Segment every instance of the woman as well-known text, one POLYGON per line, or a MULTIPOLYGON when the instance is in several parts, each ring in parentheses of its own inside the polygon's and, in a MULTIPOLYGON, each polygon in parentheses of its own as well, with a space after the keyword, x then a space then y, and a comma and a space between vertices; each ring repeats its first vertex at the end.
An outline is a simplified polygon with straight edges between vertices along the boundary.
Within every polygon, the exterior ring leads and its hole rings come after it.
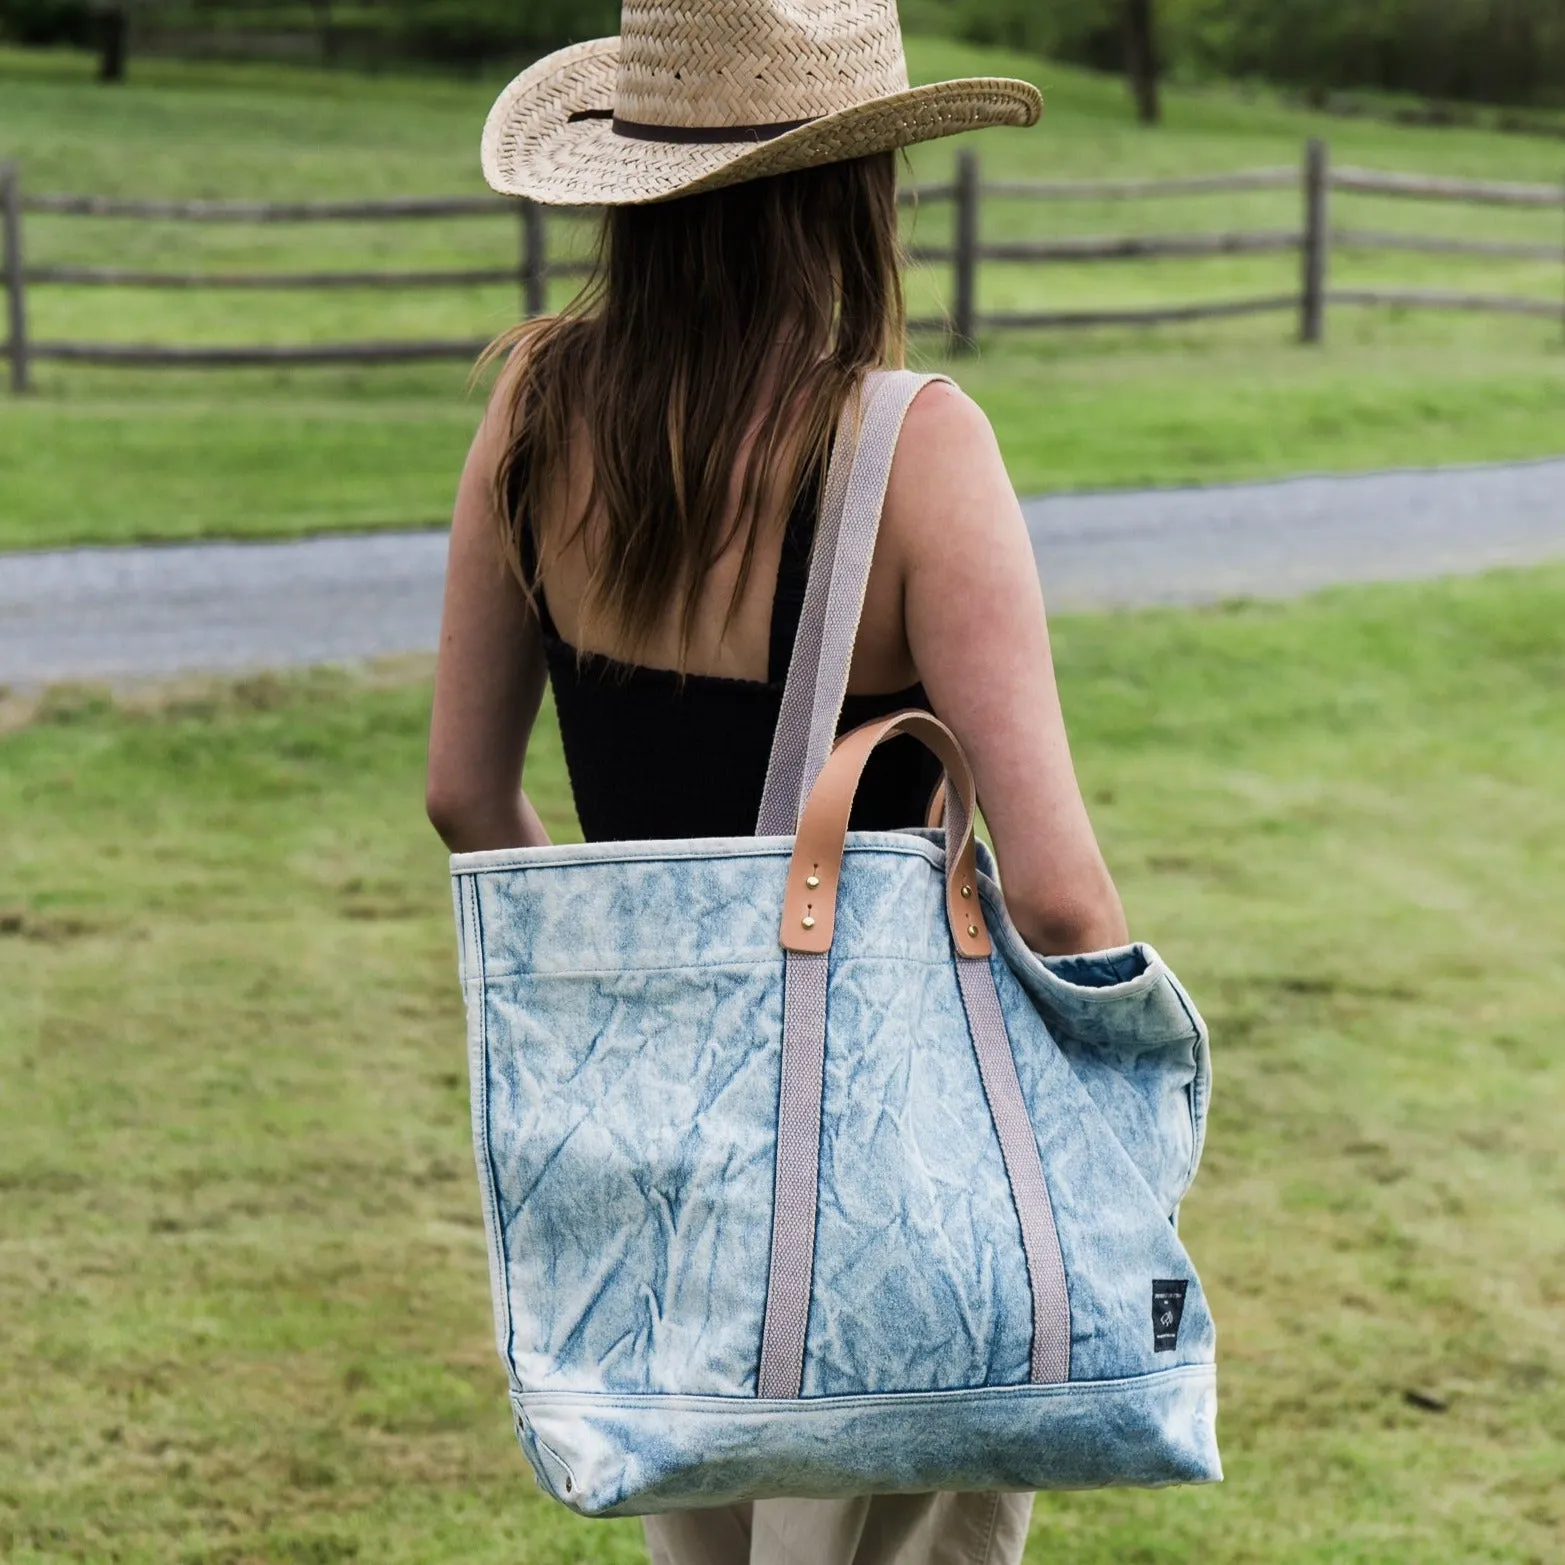
MULTIPOLYGON (((496 187, 534 199, 607 205, 599 276, 565 315, 523 326, 500 344, 509 355, 465 468, 455 512, 430 749, 428 814, 454 852, 541 845, 548 837, 522 786, 530 731, 552 682, 578 816, 588 840, 740 835, 753 831, 804 587, 826 460, 841 412, 869 371, 901 362, 903 342, 894 149, 955 130, 1037 119, 1036 93, 1024 83, 964 82, 908 91, 892 0, 692 0, 625 6, 622 39, 571 48, 524 73, 498 103, 485 138, 486 171, 496 187)), ((1029 535, 984 414, 949 383, 932 383, 917 396, 897 450, 854 657, 842 730, 909 706, 928 707, 954 730, 971 758, 1014 921, 1030 945, 1052 955, 1124 944, 1125 920, 1074 779, 1029 535)), ((1023 1550, 1030 1497, 964 1494, 829 1501, 784 1500, 648 1519, 648 1544, 656 1562, 1016 1561, 1023 1550)), ((877 752, 855 810, 854 826, 884 830, 920 824, 935 778, 924 752, 902 739, 877 752)))

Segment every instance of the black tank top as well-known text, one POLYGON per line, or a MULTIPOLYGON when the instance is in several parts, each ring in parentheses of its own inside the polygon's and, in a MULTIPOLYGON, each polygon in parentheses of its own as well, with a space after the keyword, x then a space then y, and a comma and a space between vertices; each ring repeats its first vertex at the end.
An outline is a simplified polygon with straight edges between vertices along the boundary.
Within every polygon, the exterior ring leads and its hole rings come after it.
MULTIPOLYGON (((775 726, 803 603, 823 474, 816 469, 802 488, 788 520, 772 609, 768 678, 763 682, 651 669, 581 652, 560 638, 540 585, 537 595, 546 656, 578 818, 587 842, 749 835, 755 831, 775 726)), ((920 825, 940 771, 933 755, 915 741, 901 736, 878 749, 867 767, 852 816, 853 830, 889 830, 920 825)), ((929 708, 922 684, 892 694, 847 696, 838 734, 907 707, 929 708)), ((536 580, 536 552, 530 528, 523 527, 523 567, 529 580, 536 580)))

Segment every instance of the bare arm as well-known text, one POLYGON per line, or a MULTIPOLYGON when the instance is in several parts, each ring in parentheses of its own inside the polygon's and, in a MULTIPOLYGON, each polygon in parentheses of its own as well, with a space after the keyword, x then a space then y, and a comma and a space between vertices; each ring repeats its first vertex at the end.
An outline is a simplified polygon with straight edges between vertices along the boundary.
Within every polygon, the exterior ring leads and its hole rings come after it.
POLYGON ((1023 517, 988 420, 976 405, 950 385, 936 384, 922 392, 911 409, 895 462, 886 511, 887 534, 901 557, 909 648, 936 713, 957 733, 972 762, 1004 882, 1007 905, 1024 940, 1047 955, 1119 946, 1128 938, 1122 905, 1098 847, 1076 779, 1054 675, 1042 591, 1023 517))
POLYGON ((504 441, 504 394, 498 393, 472 445, 460 483, 453 518, 428 758, 426 805, 430 820, 452 852, 545 845, 547 832, 521 788, 527 745, 543 698, 547 677, 539 623, 500 554, 492 482, 504 441))

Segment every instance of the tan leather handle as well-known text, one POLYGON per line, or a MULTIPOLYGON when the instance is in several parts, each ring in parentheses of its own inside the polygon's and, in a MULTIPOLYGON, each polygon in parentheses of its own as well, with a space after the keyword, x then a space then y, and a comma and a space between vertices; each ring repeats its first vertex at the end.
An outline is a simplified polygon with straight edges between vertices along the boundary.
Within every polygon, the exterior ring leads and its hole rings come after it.
POLYGON ((855 729, 839 742, 814 785, 801 818, 786 888, 780 944, 789 951, 821 954, 831 949, 846 834, 853 803, 868 758, 879 745, 902 733, 918 739, 937 756, 946 770, 946 793, 954 807, 947 811, 947 909, 955 947, 964 956, 987 957, 992 949, 978 893, 975 838, 976 790, 970 766, 952 731, 927 712, 908 710, 855 729))

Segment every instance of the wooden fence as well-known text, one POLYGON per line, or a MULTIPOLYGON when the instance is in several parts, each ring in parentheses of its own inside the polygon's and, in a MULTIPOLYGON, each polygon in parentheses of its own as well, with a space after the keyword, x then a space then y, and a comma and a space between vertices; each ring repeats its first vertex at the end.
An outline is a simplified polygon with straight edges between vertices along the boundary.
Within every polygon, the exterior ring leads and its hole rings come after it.
MULTIPOLYGON (((1333 289, 1328 282, 1332 247, 1565 262, 1565 243, 1527 243, 1332 227, 1330 198, 1335 191, 1392 198, 1565 211, 1565 186, 1477 182, 1331 166, 1325 143, 1311 141, 1299 169, 1287 166, 1163 180, 983 182, 975 153, 959 153, 953 181, 902 192, 904 206, 953 203, 952 244, 911 246, 910 260, 951 267, 950 305, 944 317, 911 321, 912 329, 947 333, 957 350, 971 349, 982 331, 1145 325, 1297 312, 1301 342, 1321 342, 1329 306, 1347 305, 1482 311, 1565 320, 1565 291, 1560 300, 1410 289, 1333 289), (1285 293, 1135 309, 981 313, 978 306, 979 268, 992 264, 1071 264, 1294 252, 1300 259, 1300 285, 1285 293), (1043 241, 984 241, 981 220, 984 200, 1137 202, 1294 188, 1301 194, 1299 227, 1139 236, 1074 235, 1043 241)), ((13 391, 27 391, 33 361, 153 367, 366 364, 474 357, 486 344, 477 340, 409 340, 285 346, 188 346, 30 341, 26 290, 36 285, 305 290, 446 288, 514 282, 525 316, 543 312, 550 279, 587 274, 589 262, 552 258, 544 208, 494 197, 424 198, 355 202, 271 203, 131 200, 24 192, 19 169, 0 164, 0 237, 3 241, 8 337, 4 347, 13 391), (167 272, 105 266, 27 265, 22 224, 26 213, 160 221, 285 224, 351 221, 447 220, 509 213, 517 225, 518 247, 515 265, 468 270, 279 272, 167 272)))

